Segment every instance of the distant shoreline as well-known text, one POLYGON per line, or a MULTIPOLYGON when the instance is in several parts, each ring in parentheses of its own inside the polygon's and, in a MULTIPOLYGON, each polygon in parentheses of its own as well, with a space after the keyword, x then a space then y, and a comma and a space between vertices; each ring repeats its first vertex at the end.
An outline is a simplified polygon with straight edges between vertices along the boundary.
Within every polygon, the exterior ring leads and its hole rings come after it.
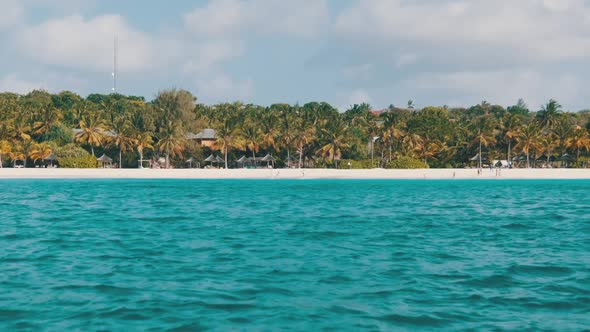
POLYGON ((590 169, 483 169, 480 175, 477 169, 414 169, 410 170, 394 169, 362 169, 348 170, 326 169, 190 169, 78 169, 58 168, 54 169, 34 168, 17 169, 11 168, 2 168, 0 172, 0 180, 4 179, 490 179, 590 179, 590 169))

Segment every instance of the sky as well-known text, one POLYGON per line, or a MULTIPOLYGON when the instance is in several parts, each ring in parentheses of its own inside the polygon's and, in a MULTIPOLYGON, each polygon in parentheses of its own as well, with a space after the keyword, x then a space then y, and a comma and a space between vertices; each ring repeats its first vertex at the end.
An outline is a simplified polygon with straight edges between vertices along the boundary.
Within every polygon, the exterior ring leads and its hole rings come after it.
POLYGON ((114 35, 119 41, 118 92, 152 99, 159 90, 173 88, 190 90, 202 102, 207 104, 237 100, 264 105, 281 102, 302 104, 311 101, 326 101, 342 110, 356 103, 368 102, 377 110, 391 105, 405 106, 410 98, 418 108, 431 105, 470 106, 484 101, 509 107, 522 97, 533 111, 553 97, 571 112, 590 107, 590 0, 296 0, 189 0, 159 1, 135 0, 0 0, 0 91, 24 93, 37 88, 55 92, 70 90, 85 96, 91 93, 111 93, 112 83, 114 35))

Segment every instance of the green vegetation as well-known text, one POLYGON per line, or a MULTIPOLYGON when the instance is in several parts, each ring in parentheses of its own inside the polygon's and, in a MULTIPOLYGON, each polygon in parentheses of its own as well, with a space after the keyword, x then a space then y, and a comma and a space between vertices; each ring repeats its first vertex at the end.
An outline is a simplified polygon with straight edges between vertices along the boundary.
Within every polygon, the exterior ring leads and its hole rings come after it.
POLYGON ((25 95, 0 93, 0 166, 21 164, 31 167, 47 164, 44 159, 54 152, 60 167, 96 167, 96 157, 105 154, 111 156, 118 167, 138 167, 138 160, 158 160, 162 167, 186 167, 185 160, 192 157, 203 165, 204 158, 213 153, 223 158, 223 167, 233 167, 240 156, 259 157, 270 154, 276 158, 279 168, 288 164, 292 167, 383 168, 461 167, 487 164, 489 160, 516 160, 519 167, 537 167, 551 162, 554 166, 583 167, 587 165, 590 146, 589 129, 590 112, 565 113, 557 101, 550 100, 536 112, 531 112, 522 100, 507 108, 485 102, 466 108, 430 107, 415 109, 413 102, 402 108, 392 106, 376 113, 368 104, 353 105, 342 114, 326 102, 312 102, 302 105, 276 104, 267 107, 237 102, 212 105, 199 104, 193 95, 183 90, 166 90, 158 93, 155 99, 149 102, 135 96, 91 94, 85 98, 68 91, 53 94, 43 91, 34 91, 25 95), (217 136, 211 147, 202 146, 191 136, 206 128, 214 128, 217 136))

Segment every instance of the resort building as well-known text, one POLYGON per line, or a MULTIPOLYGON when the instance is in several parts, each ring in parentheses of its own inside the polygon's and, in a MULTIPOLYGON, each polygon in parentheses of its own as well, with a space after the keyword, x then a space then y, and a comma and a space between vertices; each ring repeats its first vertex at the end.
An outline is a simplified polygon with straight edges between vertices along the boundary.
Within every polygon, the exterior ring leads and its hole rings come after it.
POLYGON ((186 135, 186 139, 189 140, 194 140, 199 144, 202 146, 210 148, 212 147, 216 140, 216 133, 215 129, 207 128, 196 134, 192 133, 187 133, 186 135))

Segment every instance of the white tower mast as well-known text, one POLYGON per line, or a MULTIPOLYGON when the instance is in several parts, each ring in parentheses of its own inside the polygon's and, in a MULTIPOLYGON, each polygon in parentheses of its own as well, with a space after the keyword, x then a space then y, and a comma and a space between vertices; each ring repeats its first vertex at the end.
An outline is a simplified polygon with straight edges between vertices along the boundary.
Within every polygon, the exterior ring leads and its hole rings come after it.
POLYGON ((114 41, 114 49, 113 74, 112 72, 113 80, 113 86, 112 91, 113 93, 117 93, 117 85, 118 65, 118 38, 115 34, 114 41))

